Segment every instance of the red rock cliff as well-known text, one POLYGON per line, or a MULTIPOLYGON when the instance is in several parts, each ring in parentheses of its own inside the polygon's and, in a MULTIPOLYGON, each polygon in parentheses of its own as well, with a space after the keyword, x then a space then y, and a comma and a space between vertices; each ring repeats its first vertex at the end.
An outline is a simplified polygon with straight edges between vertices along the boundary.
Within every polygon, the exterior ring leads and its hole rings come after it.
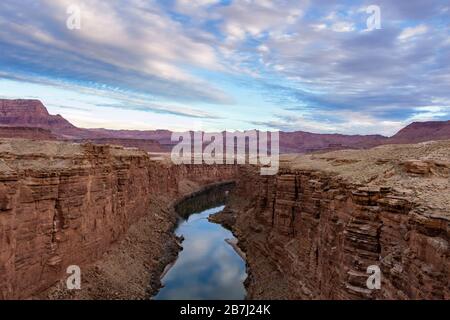
POLYGON ((45 290, 64 276, 69 265, 84 266, 97 260, 118 240, 122 237, 131 225, 143 216, 156 213, 152 209, 158 200, 169 205, 171 201, 206 184, 233 178, 236 172, 233 166, 172 166, 166 159, 151 160, 145 152, 107 146, 85 145, 54 142, 41 142, 26 140, 0 140, 0 299, 27 298, 45 290))
POLYGON ((14 138, 42 140, 55 140, 58 138, 52 134, 50 130, 48 130, 36 127, 16 127, 0 126, 0 138, 14 138))
POLYGON ((0 117, 2 125, 33 127, 37 127, 54 130, 76 128, 60 115, 50 115, 44 105, 38 100, 26 100, 21 99, 15 100, 8 100, 0 99, 0 117))
POLYGON ((247 283, 249 298, 278 299, 450 299, 450 264, 449 260, 450 218, 449 178, 450 166, 450 142, 403 146, 383 146, 365 152, 347 151, 311 156, 286 157, 281 170, 276 177, 260 177, 257 170, 246 168, 242 171, 230 205, 224 214, 234 215, 235 221, 233 229, 246 253, 250 273, 247 283), (366 284, 368 278, 367 269, 371 264, 381 268, 381 290, 369 290, 366 284))

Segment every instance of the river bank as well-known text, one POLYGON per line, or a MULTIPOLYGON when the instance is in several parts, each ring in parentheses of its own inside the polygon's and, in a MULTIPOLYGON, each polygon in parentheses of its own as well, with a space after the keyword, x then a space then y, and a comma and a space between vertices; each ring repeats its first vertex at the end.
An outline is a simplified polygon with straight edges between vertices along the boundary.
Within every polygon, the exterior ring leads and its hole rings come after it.
POLYGON ((188 192, 174 201, 160 197, 153 199, 153 204, 148 215, 142 218, 138 222, 131 226, 124 239, 111 247, 100 260, 82 270, 82 290, 66 290, 66 283, 64 279, 48 290, 34 298, 40 299, 109 300, 131 299, 146 300, 157 294, 162 287, 161 281, 174 265, 182 248, 183 238, 176 235, 175 230, 179 224, 186 216, 186 212, 190 210, 199 210, 211 203, 224 201, 224 192, 234 185, 230 180, 207 185, 188 192), (156 224, 160 228, 155 228, 156 224))
MULTIPOLYGON (((81 269, 82 294, 70 292, 69 296, 111 299, 123 290, 128 298, 145 296, 138 283, 147 279, 133 281, 131 271, 138 270, 146 264, 157 273, 164 268, 158 264, 173 255, 164 250, 177 240, 170 235, 177 220, 172 208, 181 199, 211 184, 236 179, 238 168, 234 166, 173 165, 168 156, 155 156, 139 150, 106 145, 98 145, 16 139, 2 139, 0 143, 0 253, 0 299, 21 299, 40 298, 60 281, 64 282, 68 278, 67 269, 74 265, 81 269), (136 257, 141 255, 148 258, 143 261, 136 257), (88 283, 99 283, 98 289, 88 283), (142 247, 150 248, 148 255, 142 247)), ((49 298, 62 296, 48 293, 49 298)))

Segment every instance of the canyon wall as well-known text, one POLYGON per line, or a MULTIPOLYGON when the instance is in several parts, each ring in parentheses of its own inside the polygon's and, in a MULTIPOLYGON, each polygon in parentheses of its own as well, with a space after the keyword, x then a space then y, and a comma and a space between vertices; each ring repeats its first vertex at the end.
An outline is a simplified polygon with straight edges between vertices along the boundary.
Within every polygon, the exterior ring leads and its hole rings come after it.
MULTIPOLYGON (((66 275, 66 267, 72 265, 85 266, 101 258, 111 245, 121 239, 132 224, 147 215, 159 215, 162 206, 169 207, 174 200, 211 183, 235 178, 236 168, 232 166, 173 166, 166 158, 151 159, 147 153, 138 150, 88 144, 83 145, 55 142, 41 142, 26 140, 0 140, 0 299, 19 299, 31 297, 47 289, 66 275)), ((163 216, 160 223, 165 223, 169 217, 163 216)))
POLYGON ((137 148, 141 150, 154 153, 161 152, 170 152, 171 149, 164 148, 159 142, 155 140, 145 139, 135 139, 113 138, 100 138, 96 139, 76 140, 71 140, 71 142, 80 143, 91 143, 101 145, 116 145, 125 147, 130 148, 137 148))
POLYGON ((249 276, 246 283, 249 299, 450 299, 450 267, 449 258, 450 220, 449 177, 450 167, 449 158, 450 142, 442 145, 435 144, 412 147, 381 147, 365 152, 337 152, 323 155, 295 157, 287 160, 276 177, 260 177, 256 169, 243 168, 229 205, 222 215, 222 220, 230 224, 247 256, 249 276), (381 269, 381 289, 370 290, 366 283, 369 276, 367 268, 374 265, 381 269))
POLYGON ((176 257, 177 248, 167 255, 168 247, 177 246, 177 239, 173 234, 176 218, 173 208, 179 200, 214 183, 236 180, 237 185, 222 216, 240 241, 239 245, 246 252, 249 276, 246 282, 249 299, 450 299, 449 282, 450 162, 450 141, 412 145, 384 146, 365 151, 340 151, 323 154, 283 156, 280 170, 277 176, 261 176, 257 167, 217 166, 175 166, 164 156, 150 155, 143 151, 110 146, 24 140, 0 140, 0 299, 34 298, 67 276, 66 269, 69 265, 88 266, 97 261, 104 261, 85 273, 84 289, 78 296, 65 292, 52 293, 49 298, 148 298, 145 287, 150 283, 150 293, 158 289, 160 275, 167 264, 176 257), (381 270, 381 289, 370 290, 366 284, 368 266, 378 266, 381 270), (115 252, 105 257, 118 242, 115 252))
POLYGON ((14 127, 0 126, 0 138, 13 138, 43 140, 55 140, 58 138, 52 134, 50 130, 44 129, 37 127, 14 127))

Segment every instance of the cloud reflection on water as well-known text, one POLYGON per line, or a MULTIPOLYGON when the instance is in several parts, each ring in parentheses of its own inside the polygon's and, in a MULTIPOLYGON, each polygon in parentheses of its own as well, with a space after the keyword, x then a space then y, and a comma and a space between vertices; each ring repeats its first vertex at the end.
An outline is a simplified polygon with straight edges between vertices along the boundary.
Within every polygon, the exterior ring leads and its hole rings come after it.
POLYGON ((245 295, 245 289, 243 283, 246 277, 245 268, 245 263, 225 240, 233 237, 232 233, 219 225, 211 223, 207 220, 207 216, 223 210, 223 206, 192 215, 177 228, 176 234, 184 236, 183 248, 175 264, 162 281, 165 287, 161 289, 155 299, 163 300, 186 299, 243 299, 245 295))

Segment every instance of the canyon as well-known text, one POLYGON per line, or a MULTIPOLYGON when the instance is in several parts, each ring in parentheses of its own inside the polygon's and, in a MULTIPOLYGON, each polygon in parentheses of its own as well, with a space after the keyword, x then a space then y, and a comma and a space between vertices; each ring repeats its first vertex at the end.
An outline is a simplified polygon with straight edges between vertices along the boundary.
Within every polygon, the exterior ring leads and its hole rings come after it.
POLYGON ((248 277, 245 283, 248 299, 449 299, 450 152, 449 122, 413 123, 392 137, 366 136, 320 135, 302 132, 280 133, 281 154, 278 175, 262 176, 257 165, 239 165, 173 164, 166 152, 172 147, 168 130, 140 131, 77 128, 61 116, 51 116, 39 100, 0 100, 0 158, 0 299, 148 299, 158 292, 165 269, 175 260, 183 242, 173 233, 180 217, 179 206, 181 202, 214 189, 234 185, 224 210, 210 217, 211 221, 221 224, 232 231, 238 242, 233 244, 246 260, 248 277), (66 290, 67 267, 78 265, 82 271, 82 290, 66 290), (381 271, 381 289, 373 290, 367 287, 367 269, 376 265, 381 271))
POLYGON ((16 139, 2 139, 0 143, 0 299, 147 299, 158 291, 164 270, 176 257, 183 241, 172 234, 178 220, 177 203, 215 187, 236 183, 223 212, 211 217, 212 221, 220 223, 232 230, 247 261, 247 299, 446 299, 450 297, 449 289, 450 155, 450 141, 430 142, 411 145, 386 145, 367 150, 349 150, 307 155, 283 155, 279 173, 274 176, 260 176, 257 166, 217 165, 173 165, 167 156, 116 146, 16 139), (79 265, 84 273, 82 290, 69 291, 65 288, 66 270, 69 265, 79 265), (366 287, 367 267, 377 265, 382 271, 381 290, 371 290, 366 287))
MULTIPOLYGON (((170 250, 174 251, 178 241, 172 233, 177 218, 172 208, 176 201, 208 185, 232 180, 236 177, 237 166, 172 166, 167 158, 151 157, 144 151, 113 146, 25 140, 0 140, 0 299, 25 299, 41 294, 66 276, 66 268, 71 265, 78 265, 83 269, 99 259, 107 259, 108 252, 114 243, 120 242, 131 227, 145 229, 136 231, 135 240, 141 242, 147 251, 134 254, 142 259, 126 255, 134 252, 122 242, 127 249, 118 245, 119 255, 112 256, 114 261, 104 263, 110 269, 115 263, 120 265, 120 269, 104 270, 104 276, 98 276, 99 268, 86 272, 85 281, 101 281, 92 286, 87 285, 84 291, 77 294, 81 297, 114 298, 123 297, 143 298, 158 287, 159 277, 152 279, 152 275, 162 271, 170 259, 170 250), (135 270, 153 271, 141 273, 149 277, 139 278, 139 272, 132 273, 132 265, 139 262, 135 270), (111 283, 106 283, 109 270, 111 283), (154 283, 154 287, 149 289, 149 283, 154 283), (134 279, 127 279, 129 274, 134 279)), ((67 293, 54 292, 49 295, 60 296, 67 293)))
POLYGON ((450 262, 449 258, 450 222, 450 141, 424 143, 413 145, 387 145, 364 151, 338 151, 324 154, 284 156, 278 176, 261 177, 253 169, 247 168, 242 172, 227 209, 212 218, 216 222, 222 223, 232 229, 246 255, 249 275, 246 285, 249 299, 450 299, 450 262), (381 269, 381 289, 371 290, 367 288, 368 270, 372 265, 381 269))

